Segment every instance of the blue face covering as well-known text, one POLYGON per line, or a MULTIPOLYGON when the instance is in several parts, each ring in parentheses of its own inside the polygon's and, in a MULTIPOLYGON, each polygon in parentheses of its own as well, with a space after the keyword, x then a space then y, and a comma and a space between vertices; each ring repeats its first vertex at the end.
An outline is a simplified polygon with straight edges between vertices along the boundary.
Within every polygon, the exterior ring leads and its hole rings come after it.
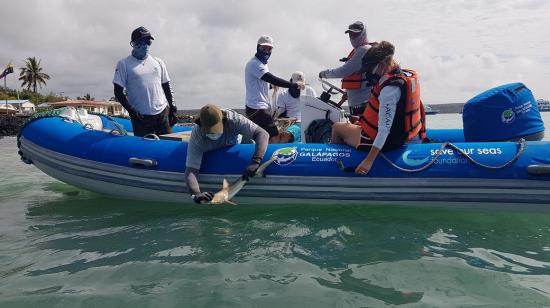
POLYGON ((256 51, 255 57, 259 60, 264 64, 267 64, 269 58, 271 54, 272 53, 267 53, 260 50, 258 45, 257 49, 257 53, 256 51))
POLYGON ((151 43, 151 39, 149 38, 143 38, 133 44, 133 46, 132 55, 138 59, 142 60, 146 58, 149 52, 149 50, 151 43))

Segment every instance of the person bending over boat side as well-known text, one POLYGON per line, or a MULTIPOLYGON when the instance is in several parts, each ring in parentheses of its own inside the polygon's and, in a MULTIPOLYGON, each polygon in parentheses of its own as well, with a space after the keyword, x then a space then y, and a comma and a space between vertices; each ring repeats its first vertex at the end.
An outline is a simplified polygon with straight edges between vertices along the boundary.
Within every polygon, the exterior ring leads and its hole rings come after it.
POLYGON ((370 96, 371 90, 371 86, 360 71, 362 64, 361 60, 370 47, 367 36, 367 32, 366 28, 362 22, 357 21, 350 25, 345 32, 349 35, 350 42, 353 49, 347 57, 340 59, 344 64, 338 68, 322 70, 319 74, 319 78, 342 78, 342 89, 346 90, 350 113, 353 115, 359 115, 363 112, 364 107, 370 96))
POLYGON ((279 87, 294 89, 304 89, 304 84, 300 82, 289 82, 273 75, 269 71, 267 64, 273 48, 273 40, 270 36, 264 35, 257 40, 256 53, 247 63, 245 67, 246 108, 246 114, 249 119, 267 131, 270 137, 269 143, 280 143, 283 141, 276 126, 273 121, 269 96, 269 84, 279 87))
POLYGON ((222 110, 219 107, 209 104, 202 107, 198 118, 195 122, 188 145, 185 176, 187 187, 195 203, 211 201, 213 196, 213 192, 201 192, 199 184, 197 179, 202 161, 203 153, 224 147, 234 145, 240 143, 239 135, 253 139, 255 143, 255 150, 250 162, 243 172, 243 179, 247 180, 251 177, 255 176, 256 171, 260 165, 267 147, 269 136, 266 131, 242 115, 230 109, 222 110))
POLYGON ((420 86, 416 72, 400 68, 393 58, 394 47, 390 42, 383 41, 378 44, 374 44, 367 52, 363 59, 363 70, 372 79, 378 79, 373 88, 372 93, 364 112, 355 124, 347 123, 335 123, 332 132, 332 143, 347 144, 359 149, 370 148, 368 155, 357 167, 355 172, 361 174, 367 174, 370 170, 374 161, 381 150, 386 151, 396 149, 406 143, 420 142, 426 138, 425 131, 425 117, 423 107, 420 98, 420 86))
POLYGON ((170 84, 170 79, 165 64, 161 59, 149 55, 149 49, 154 39, 149 31, 144 27, 138 27, 131 34, 131 40, 130 44, 133 48, 131 55, 118 61, 113 80, 115 97, 128 112, 131 119, 133 130, 135 136, 144 136, 151 133, 159 135, 172 133, 171 126, 177 123, 177 107, 175 106, 173 94, 170 84), (128 97, 124 93, 124 88, 126 88, 128 97))

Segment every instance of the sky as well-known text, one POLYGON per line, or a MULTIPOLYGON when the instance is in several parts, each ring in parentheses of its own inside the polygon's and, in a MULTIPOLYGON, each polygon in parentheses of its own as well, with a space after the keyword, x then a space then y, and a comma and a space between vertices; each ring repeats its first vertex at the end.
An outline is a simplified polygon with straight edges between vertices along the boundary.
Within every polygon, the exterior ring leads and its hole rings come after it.
POLYGON ((138 26, 148 27, 155 39, 151 47, 151 54, 164 60, 171 78, 177 106, 181 109, 194 109, 210 102, 228 108, 244 108, 244 65, 254 54, 258 37, 266 33, 274 38, 275 46, 268 64, 270 71, 278 77, 289 79, 293 71, 300 70, 305 73, 306 81, 320 94, 321 90, 317 77, 320 70, 341 66, 339 60, 351 51, 350 39, 344 32, 349 24, 359 20, 365 23, 370 41, 390 40, 396 47, 395 57, 402 67, 417 70, 420 78, 423 101, 428 104, 461 103, 492 87, 513 82, 522 82, 533 91, 536 98, 550 99, 550 0, 396 0, 374 1, 361 0, 335 1, 311 0, 243 1, 147 0, 90 1, 82 0, 2 0, 0 36, 0 66, 12 61, 17 72, 6 79, 8 87, 21 88, 17 76, 27 57, 40 58, 42 69, 52 77, 40 91, 43 95, 52 92, 73 98, 89 93, 98 100, 114 97, 112 81, 117 60, 130 55, 130 32, 138 26))

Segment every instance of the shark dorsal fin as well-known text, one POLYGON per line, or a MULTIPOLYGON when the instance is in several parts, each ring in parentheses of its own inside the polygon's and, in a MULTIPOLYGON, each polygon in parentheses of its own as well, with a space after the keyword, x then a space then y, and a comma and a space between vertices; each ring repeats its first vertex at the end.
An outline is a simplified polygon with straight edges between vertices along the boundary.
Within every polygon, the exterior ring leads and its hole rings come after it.
POLYGON ((222 184, 222 189, 227 189, 229 186, 229 181, 228 183, 227 179, 224 178, 222 184))

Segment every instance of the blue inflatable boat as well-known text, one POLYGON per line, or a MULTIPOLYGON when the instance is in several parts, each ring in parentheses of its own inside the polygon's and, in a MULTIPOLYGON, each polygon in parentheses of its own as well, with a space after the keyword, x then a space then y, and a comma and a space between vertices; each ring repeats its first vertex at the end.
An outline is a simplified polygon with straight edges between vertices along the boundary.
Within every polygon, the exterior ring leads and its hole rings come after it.
MULTIPOLYGON (((237 196, 236 202, 252 201, 288 203, 302 200, 351 200, 366 202, 375 200, 424 202, 431 201, 532 203, 550 204, 550 141, 526 141, 521 137, 514 141, 475 141, 478 121, 469 117, 479 116, 479 111, 470 116, 470 110, 480 110, 479 105, 496 97, 492 91, 475 98, 465 106, 464 121, 467 141, 462 129, 428 130, 428 136, 433 142, 406 145, 397 150, 385 153, 378 158, 367 176, 352 172, 367 154, 348 146, 318 143, 269 145, 264 159, 276 158, 266 170, 266 177, 254 177, 237 196)), ((21 129, 18 143, 22 160, 33 164, 47 174, 68 184, 104 194, 125 198, 191 203, 184 180, 187 145, 185 139, 192 127, 175 127, 173 135, 136 137, 132 135, 130 120, 88 114, 83 110, 67 109, 36 115, 21 129)), ((218 191, 224 178, 231 180, 238 177, 249 161, 254 149, 254 144, 241 144, 207 153, 204 158, 199 179, 203 190, 218 191)), ((511 122, 519 123, 522 117, 529 119, 530 127, 521 127, 525 132, 539 134, 545 125, 529 115, 531 111, 521 94, 518 107, 500 103, 496 118, 491 125, 498 133, 498 139, 504 138, 511 122)), ((345 121, 344 112, 337 104, 312 97, 304 97, 302 113, 302 141, 305 128, 316 119, 329 119, 333 121, 345 121)), ((496 91, 498 95, 524 93, 515 85, 496 91)), ((485 128, 480 137, 484 140, 490 139, 485 128)))

